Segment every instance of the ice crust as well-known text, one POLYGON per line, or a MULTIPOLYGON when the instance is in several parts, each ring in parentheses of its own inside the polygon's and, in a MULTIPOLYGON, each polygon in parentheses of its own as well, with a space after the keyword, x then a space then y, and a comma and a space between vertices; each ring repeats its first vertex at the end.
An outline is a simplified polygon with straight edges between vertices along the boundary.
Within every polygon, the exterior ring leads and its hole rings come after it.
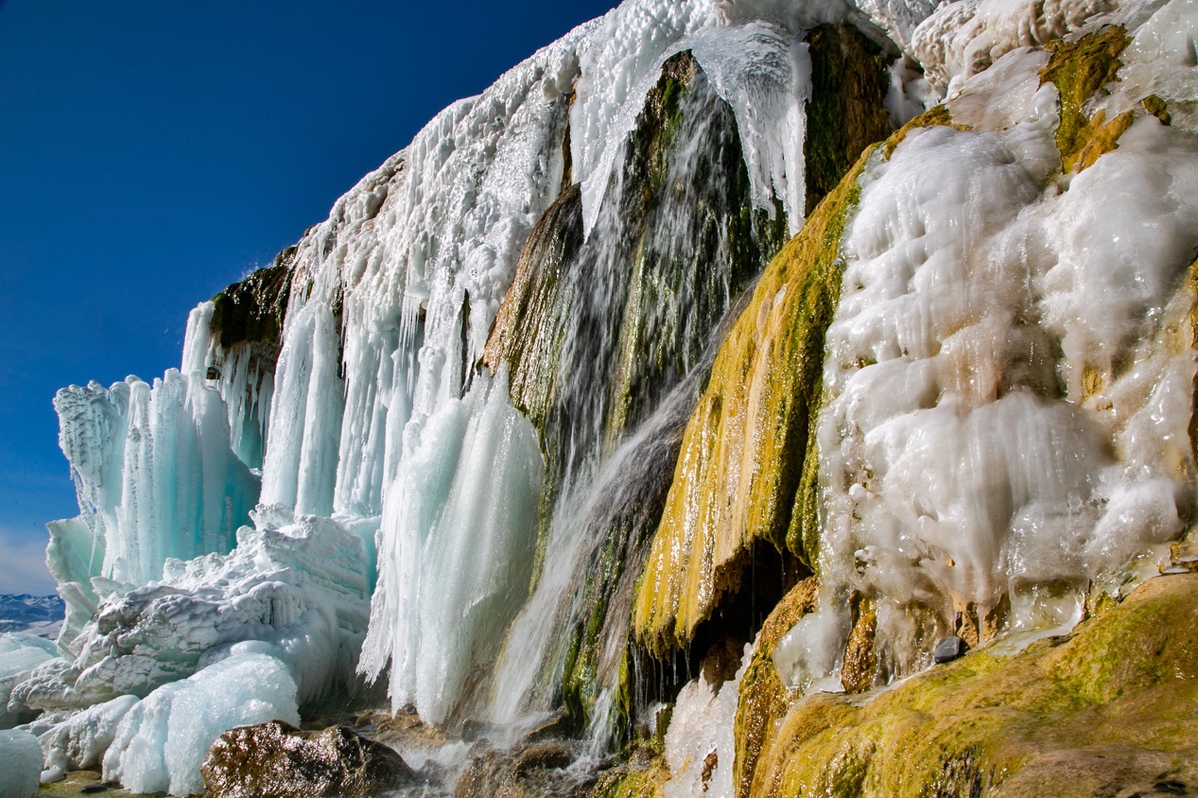
POLYGON ((91 707, 61 722, 37 736, 42 752, 45 770, 56 769, 60 772, 97 767, 101 764, 104 756, 116 736, 118 726, 126 716, 140 702, 136 696, 126 695, 91 707))
POLYGON ((19 633, 7 633, 0 636, 0 729, 9 728, 20 722, 19 717, 10 716, 6 709, 13 687, 27 678, 36 667, 56 656, 57 652, 54 644, 43 638, 31 634, 19 633))
POLYGON ((308 516, 292 519, 287 509, 262 507, 254 513, 260 528, 243 527, 238 533, 238 547, 229 555, 212 554, 187 562, 168 560, 164 580, 108 597, 80 636, 80 653, 72 661, 52 660, 15 688, 12 702, 34 710, 59 709, 77 710, 125 694, 145 696, 164 684, 189 676, 234 652, 252 650, 271 654, 286 665, 303 703, 350 685, 369 614, 369 568, 366 543, 333 520, 308 516))
POLYGON ((1194 455, 1189 439, 1195 357, 1167 334, 1189 311, 1187 294, 1174 295, 1198 245, 1198 159, 1180 133, 1142 116, 1121 139, 1118 148, 1075 177, 1049 180, 1059 163, 1052 137, 1057 123, 1055 87, 1038 90, 1026 119, 1008 130, 965 132, 943 127, 913 132, 887 162, 879 157, 864 171, 860 204, 843 246, 846 268, 839 307, 828 333, 824 384, 829 396, 818 430, 827 517, 819 564, 827 593, 820 612, 803 620, 779 646, 774 660, 793 685, 807 685, 836 671, 832 653, 849 632, 842 613, 849 590, 860 590, 878 601, 878 637, 890 679, 923 666, 929 640, 952 632, 953 618, 972 607, 982 617, 1009 596, 1011 630, 1055 625, 1074 615, 1082 590, 1116 588, 1135 559, 1179 535, 1193 498, 1194 455))

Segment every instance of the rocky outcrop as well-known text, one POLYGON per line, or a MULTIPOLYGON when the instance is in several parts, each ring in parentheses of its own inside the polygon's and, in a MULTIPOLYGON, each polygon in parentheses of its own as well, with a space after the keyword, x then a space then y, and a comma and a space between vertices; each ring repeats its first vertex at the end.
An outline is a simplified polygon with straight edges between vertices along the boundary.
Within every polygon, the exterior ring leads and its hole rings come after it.
POLYGON ((975 651, 862 701, 845 695, 815 694, 794 703, 752 773, 751 795, 866 796, 986 795, 1000 797, 1187 794, 1198 785, 1198 718, 1192 710, 1198 697, 1198 574, 1151 579, 1120 604, 1078 626, 1070 635, 1039 640, 1018 653, 1012 644, 975 651))
POLYGON ((214 798, 310 798, 314 796, 361 798, 418 782, 419 778, 395 751, 385 745, 366 739, 345 726, 331 727, 319 732, 304 732, 279 720, 263 724, 233 729, 223 734, 212 747, 201 768, 207 793, 214 798))

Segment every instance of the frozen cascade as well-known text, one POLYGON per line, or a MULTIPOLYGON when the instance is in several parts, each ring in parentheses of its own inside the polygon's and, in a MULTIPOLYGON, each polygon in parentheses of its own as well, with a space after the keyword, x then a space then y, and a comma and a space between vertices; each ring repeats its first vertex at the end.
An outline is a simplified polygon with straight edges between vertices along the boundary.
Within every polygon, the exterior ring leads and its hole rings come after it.
MULTIPOLYGON (((843 240, 844 288, 828 337, 818 440, 825 520, 819 556, 825 608, 801 620, 777 649, 777 670, 795 686, 835 687, 853 593, 877 602, 881 682, 923 667, 930 639, 963 626, 1039 629, 1072 622, 1087 589, 1117 589, 1130 569, 1180 533, 1192 515, 1194 459, 1189 433, 1196 362, 1172 332, 1191 309, 1177 288, 1198 244, 1198 166, 1183 136, 1193 117, 1192 56, 1193 0, 1073 0, 1016 8, 993 0, 629 1, 510 70, 481 95, 455 103, 346 195, 278 261, 192 311, 181 369, 154 381, 67 388, 55 399, 82 513, 51 525, 50 564, 69 609, 58 651, 13 672, 11 715, 55 712, 48 757, 72 767, 107 747, 106 770, 137 789, 198 790, 196 753, 230 724, 297 715, 299 707, 386 673, 391 702, 448 728, 471 718, 522 729, 563 705, 588 727, 598 753, 632 722, 625 678, 642 664, 629 642, 632 595, 670 483, 682 433, 738 298, 804 216, 812 58, 805 31, 818 23, 856 24, 893 62, 889 108, 900 122, 935 92, 949 92, 953 118, 975 130, 915 129, 890 157, 874 154, 843 240), (1058 174, 1056 89, 1040 88, 1044 41, 1109 22, 1143 22, 1103 110, 1113 119, 1156 93, 1178 107, 1172 130, 1141 112, 1114 149, 1077 174, 1058 174), (255 695, 255 671, 271 674, 270 696, 255 695)), ((738 680, 687 687, 666 747, 676 779, 666 792, 728 792, 738 680), (713 769, 686 752, 688 741, 720 752, 713 769)))
MULTIPOLYGON (((140 586, 160 577, 167 558, 188 559, 211 552, 227 552, 233 547, 234 533, 258 499, 259 481, 231 450, 228 418, 220 393, 197 373, 186 375, 172 369, 150 386, 134 376, 105 390, 95 382, 85 388, 74 386, 60 391, 53 402, 61 420, 60 445, 69 462, 82 514, 75 520, 51 524, 50 568, 62 584, 77 586, 63 594, 71 610, 89 615, 95 610, 92 578, 97 577, 140 586)), ((184 349, 195 347, 191 335, 184 349)))
POLYGON ((818 424, 826 516, 819 566, 826 590, 821 611, 802 620, 774 655, 780 671, 801 686, 836 671, 835 655, 848 632, 842 613, 852 590, 876 599, 884 681, 923 667, 931 641, 965 626, 986 637, 998 627, 1029 630, 1075 623, 1085 590, 1117 590, 1137 558, 1151 558, 1152 546, 1172 540, 1182 531, 1194 499, 1194 457, 1188 431, 1193 405, 1194 353, 1169 342, 1169 331, 1189 310, 1187 294, 1174 294, 1198 244, 1198 161, 1176 132, 1148 116, 1135 122, 1115 150, 1066 182, 1046 181, 1055 161, 1056 91, 1050 84, 1033 96, 1025 120, 1003 132, 960 132, 945 127, 911 134, 887 163, 879 158, 863 174, 861 203, 842 248, 847 264, 839 309, 829 333, 824 385, 830 397, 818 424))
POLYGON ((373 603, 370 636, 364 648, 361 669, 374 679, 390 661, 389 690, 395 708, 412 703, 428 723, 443 723, 466 696, 467 686, 492 667, 505 630, 526 598, 535 543, 537 500, 543 468, 534 428, 508 403, 506 377, 501 373, 495 381, 480 376, 464 398, 444 403, 423 427, 419 447, 401 463, 399 475, 389 491, 380 538, 380 579, 373 603))

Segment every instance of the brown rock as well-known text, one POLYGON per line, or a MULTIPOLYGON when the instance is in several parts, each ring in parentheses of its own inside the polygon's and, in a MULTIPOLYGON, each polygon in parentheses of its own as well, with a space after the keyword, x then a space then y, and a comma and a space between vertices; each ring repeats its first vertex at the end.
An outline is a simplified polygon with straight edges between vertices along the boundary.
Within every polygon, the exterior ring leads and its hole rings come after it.
POLYGON ((209 795, 218 798, 308 798, 312 796, 359 798, 414 782, 418 777, 396 752, 385 745, 362 737, 347 727, 336 726, 317 732, 303 732, 279 720, 262 724, 232 729, 217 739, 201 767, 201 773, 209 795))

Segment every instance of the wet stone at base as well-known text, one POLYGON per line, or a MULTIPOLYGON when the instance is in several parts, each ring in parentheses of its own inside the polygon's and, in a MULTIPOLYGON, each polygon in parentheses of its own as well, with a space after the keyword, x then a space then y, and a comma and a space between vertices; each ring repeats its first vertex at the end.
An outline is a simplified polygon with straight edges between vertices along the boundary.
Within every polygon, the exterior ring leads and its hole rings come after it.
POLYGON ((222 735, 213 745, 200 770, 208 793, 215 798, 285 798, 307 796, 337 796, 341 798, 361 798, 420 781, 419 777, 393 749, 363 737, 346 727, 337 725, 319 732, 304 732, 279 720, 263 724, 233 729, 222 735))

